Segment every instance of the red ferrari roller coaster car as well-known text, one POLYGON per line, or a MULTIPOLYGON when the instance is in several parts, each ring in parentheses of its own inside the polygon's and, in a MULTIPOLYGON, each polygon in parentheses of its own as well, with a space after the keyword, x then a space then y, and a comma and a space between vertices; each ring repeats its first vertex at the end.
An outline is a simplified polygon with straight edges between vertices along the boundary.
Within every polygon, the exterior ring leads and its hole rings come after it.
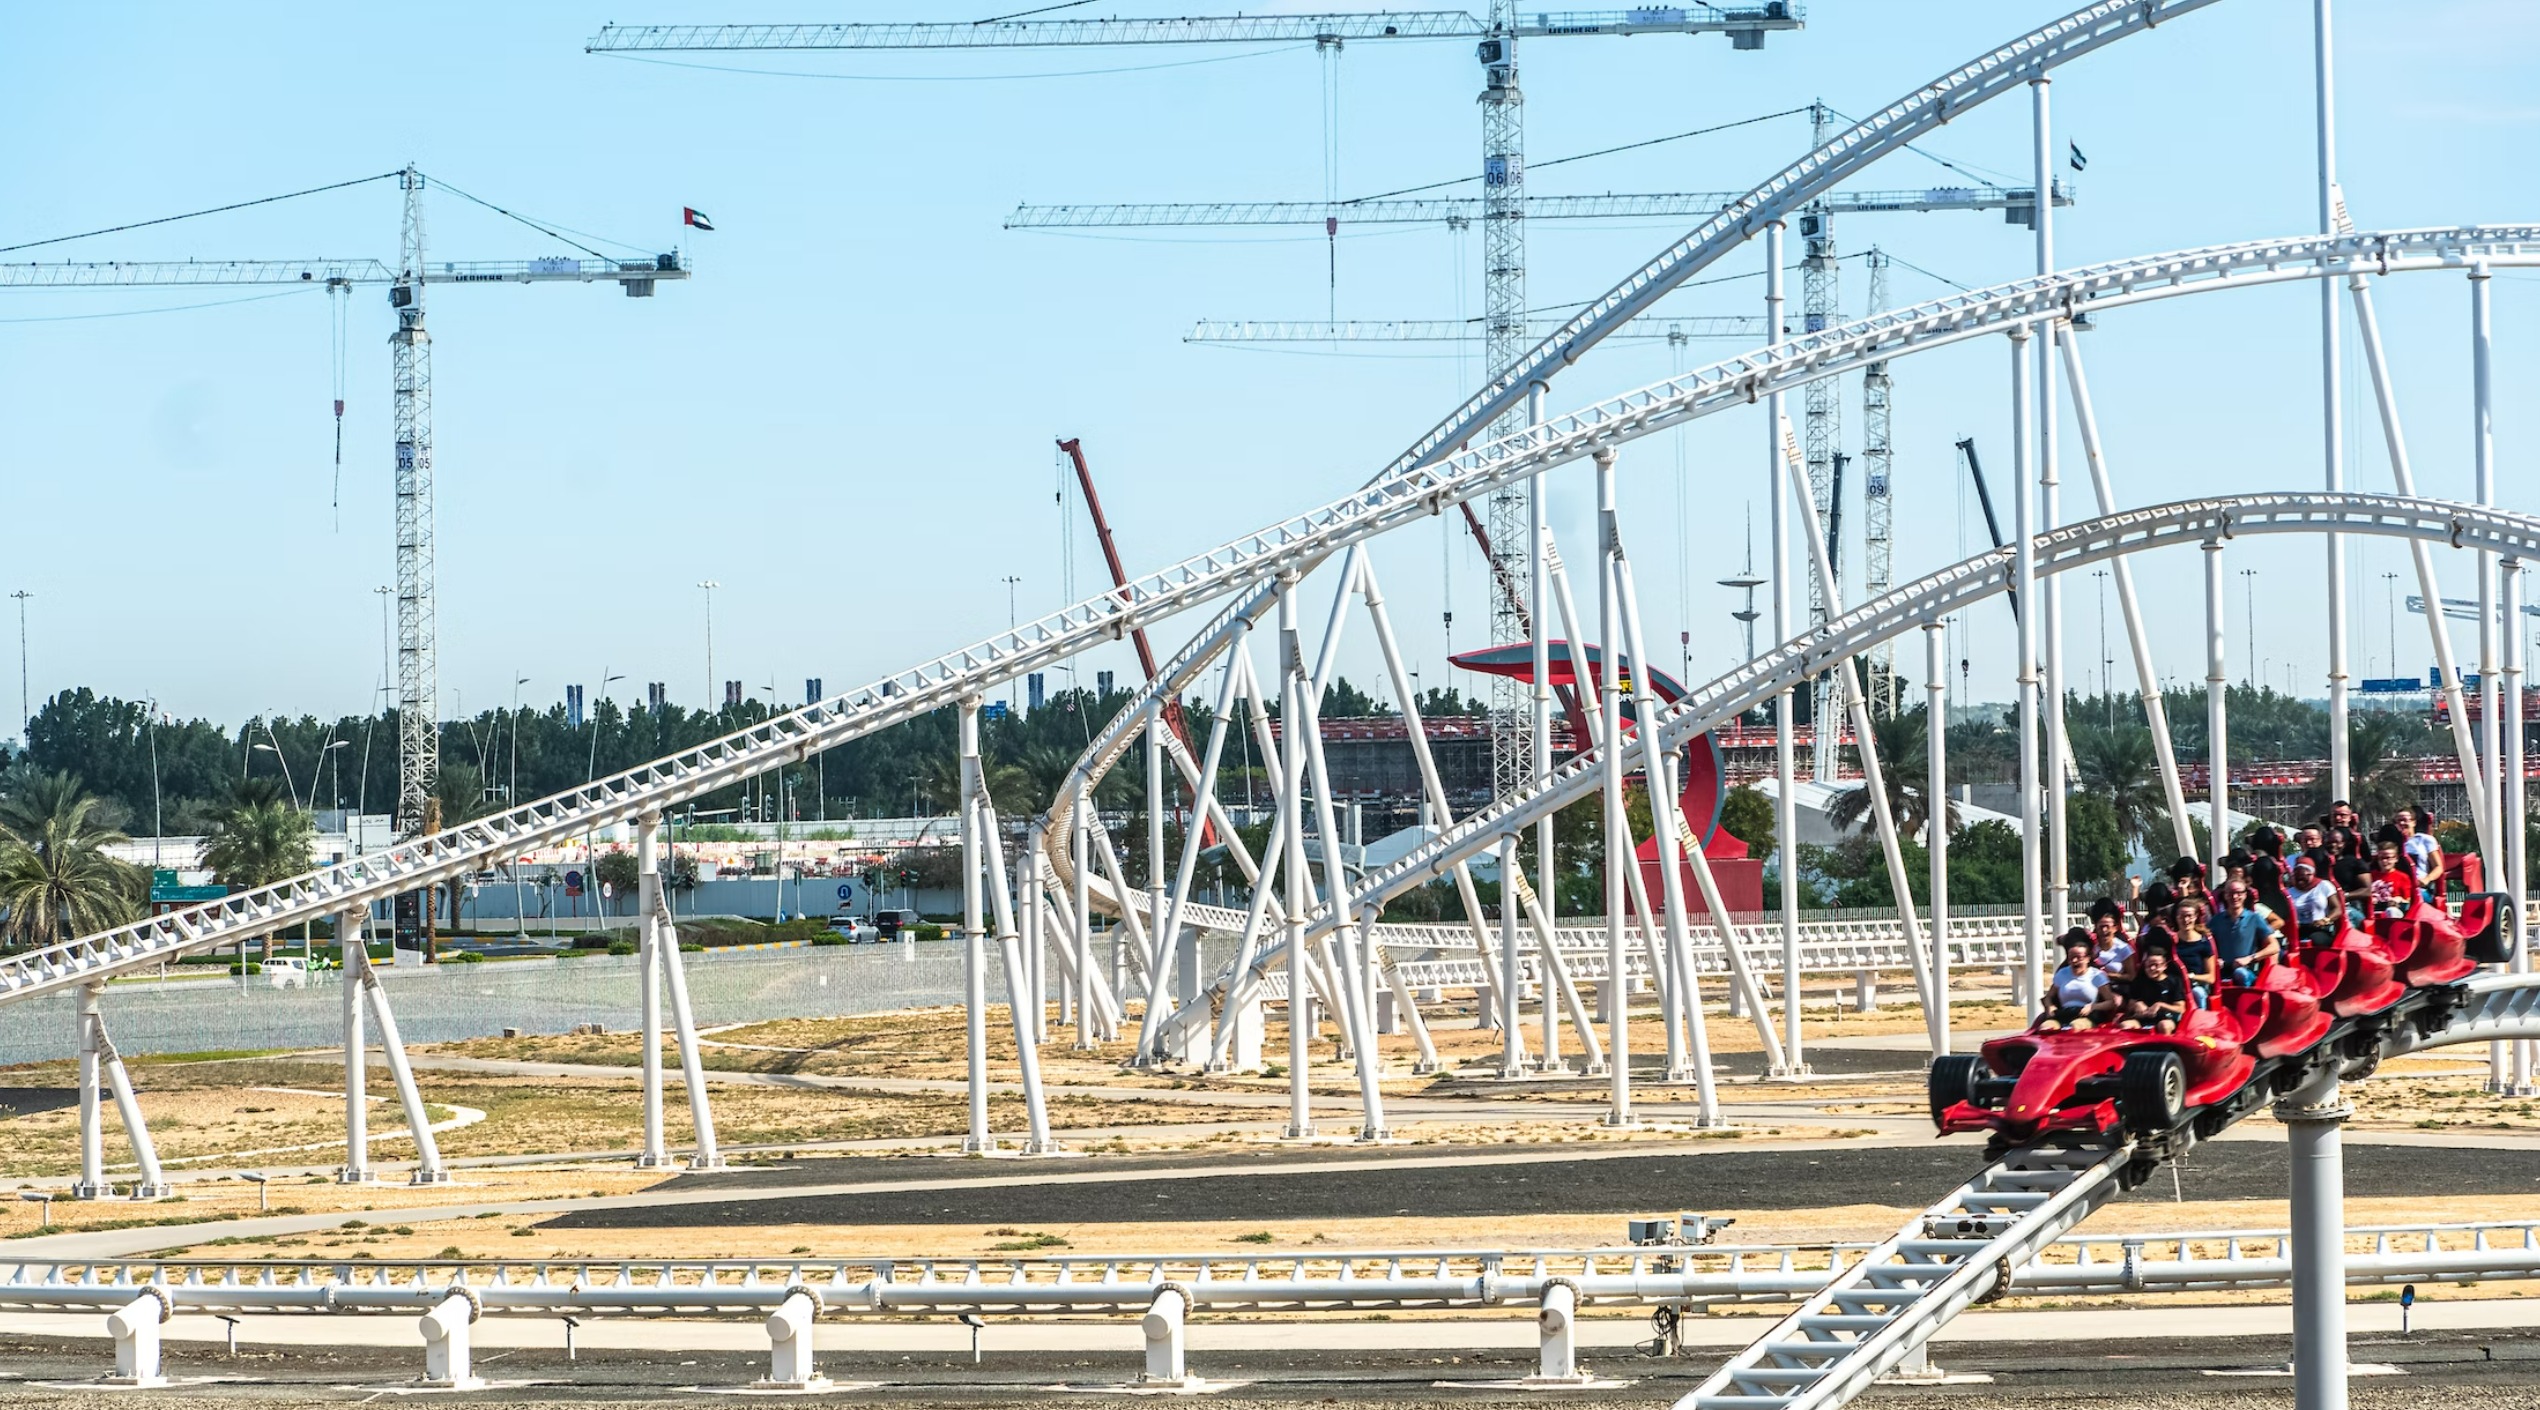
POLYGON ((2252 985, 2221 985, 2204 1004, 2194 999, 2174 1032, 2110 1027, 2022 1033, 1991 1040, 1976 1054, 1935 1059, 1929 1076, 1931 1113, 1941 1132, 1990 1132, 1997 1147, 2021 1146, 2062 1135, 2068 1139, 2166 1135, 2207 1109, 2237 1109, 2272 1092, 2271 1078, 2303 1072, 2312 1051, 2356 1033, 2375 1032, 2420 1010, 2440 1011, 2459 1000, 2457 985, 2483 963, 2503 963, 2510 942, 2504 924, 2509 898, 2493 893, 2469 896, 2457 917, 2421 901, 2406 915, 2377 918, 2368 931, 2343 927, 2328 944, 2294 946, 2281 961, 2267 965, 2252 985))

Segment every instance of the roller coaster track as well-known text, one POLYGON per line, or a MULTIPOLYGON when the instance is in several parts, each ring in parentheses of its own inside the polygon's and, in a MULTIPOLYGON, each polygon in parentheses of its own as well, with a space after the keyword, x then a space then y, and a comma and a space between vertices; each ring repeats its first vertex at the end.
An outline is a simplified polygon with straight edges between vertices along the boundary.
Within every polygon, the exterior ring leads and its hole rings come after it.
MULTIPOLYGON (((1439 459, 1521 404, 1530 393, 1682 284, 1746 243, 1766 227, 1954 118, 2086 54, 2203 8, 2214 0, 2100 0, 1996 47, 1909 92, 1735 200, 1615 284, 1432 428, 1367 483, 1370 488, 1439 459)), ((1071 777, 1079 782, 1099 779, 1119 761, 1147 712, 1186 689, 1243 629, 1258 623, 1273 601, 1265 586, 1224 611, 1192 638, 1090 742, 1071 777)), ((1066 836, 1075 789, 1063 789, 1044 826, 1051 864, 1064 879, 1070 862, 1055 840, 1066 836)))

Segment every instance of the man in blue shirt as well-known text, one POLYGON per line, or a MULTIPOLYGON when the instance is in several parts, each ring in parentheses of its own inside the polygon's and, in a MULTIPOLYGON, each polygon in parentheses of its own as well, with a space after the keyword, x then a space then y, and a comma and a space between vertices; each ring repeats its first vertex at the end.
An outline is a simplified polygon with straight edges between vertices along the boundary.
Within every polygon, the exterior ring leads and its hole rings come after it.
POLYGON ((2254 903, 2252 889, 2245 882, 2234 880, 2221 889, 2222 908, 2212 924, 2214 943, 2223 981, 2245 986, 2255 983, 2258 972, 2280 954, 2282 921, 2262 906, 2254 903))

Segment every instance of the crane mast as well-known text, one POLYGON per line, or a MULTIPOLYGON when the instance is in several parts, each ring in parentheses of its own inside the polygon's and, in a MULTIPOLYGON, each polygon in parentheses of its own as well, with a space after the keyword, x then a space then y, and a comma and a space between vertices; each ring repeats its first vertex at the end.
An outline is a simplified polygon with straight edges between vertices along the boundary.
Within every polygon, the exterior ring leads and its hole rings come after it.
MULTIPOLYGON (((1813 335, 1839 322, 1839 267, 1832 208, 1820 199, 1801 212, 1803 329, 1813 335)), ((1831 378, 1809 382, 1803 396, 1803 455, 1818 523, 1832 528, 1835 515, 1834 458, 1841 434, 1839 384, 1831 378)), ((1838 672, 1824 672, 1812 682, 1813 777, 1822 782, 1835 778, 1841 733, 1834 723, 1844 708, 1838 672)), ((1821 628, 1830 615, 1826 584, 1809 574, 1809 629, 1821 628)), ((1830 110, 1820 102, 1811 107, 1814 145, 1824 147, 1834 121, 1830 110)), ((1830 552, 1839 556, 1840 544, 1829 543, 1830 552)))
POLYGON ((403 835, 422 831, 426 804, 438 781, 437 646, 435 595, 430 343, 424 320, 425 233, 422 177, 411 165, 400 176, 404 196, 399 267, 389 296, 397 318, 392 347, 398 708, 399 712, 399 783, 394 826, 403 835))
MULTIPOLYGON (((1862 385, 1863 423, 1864 599, 1875 599, 1890 589, 1892 574, 1892 495, 1891 386, 1884 360, 1865 368, 1862 385)), ((1900 711, 1902 695, 1896 672, 1892 642, 1883 642, 1873 651, 1866 688, 1872 713, 1881 718, 1892 717, 1900 711)), ((1867 253, 1869 313, 1875 314, 1888 308, 1888 262, 1884 252, 1873 246, 1867 253)))
MULTIPOLYGON (((1517 65, 1515 0, 1491 0, 1491 32, 1476 49, 1483 68, 1483 185, 1485 374, 1493 379, 1531 346, 1526 316, 1523 100, 1517 65)), ((1490 495, 1487 505, 1488 532, 1494 549, 1491 642, 1502 645, 1531 640, 1526 605, 1516 596, 1542 546, 1531 539, 1528 489, 1513 485, 1490 495)), ((1492 675, 1490 708, 1494 795, 1505 796, 1532 784, 1547 761, 1538 759, 1531 718, 1531 686, 1511 676, 1492 675)), ((1488 428, 1494 439, 1516 428, 1525 418, 1514 410, 1488 428)))

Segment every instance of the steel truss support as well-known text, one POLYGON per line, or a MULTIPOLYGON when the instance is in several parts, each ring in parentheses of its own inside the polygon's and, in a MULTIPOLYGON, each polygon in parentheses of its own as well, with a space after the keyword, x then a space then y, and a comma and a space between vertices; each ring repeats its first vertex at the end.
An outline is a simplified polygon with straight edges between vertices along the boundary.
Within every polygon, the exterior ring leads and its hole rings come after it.
POLYGON ((1026 1107, 1025 1155, 1054 1155, 1061 1149, 1051 1134, 1032 1015, 1040 1006, 1040 996, 1034 991, 1029 966, 1019 946, 1016 912, 1000 879, 1006 874, 1002 829, 991 798, 982 786, 975 802, 976 833, 982 840, 984 854, 981 878, 990 897, 1000 960, 1017 1051, 1020 1080, 1026 1107))
MULTIPOLYGON (((2149 634, 2145 631, 2129 559, 2117 558, 2111 566, 2118 593, 2121 615, 2137 678, 2138 692, 2146 715, 2178 856, 2189 856, 2195 852, 2189 814, 2167 720, 2165 700, 2153 662, 2149 634)), ((2069 320, 2056 323, 2054 336, 2061 349, 2064 371, 2099 514, 2106 515, 2118 512, 2079 347, 2078 330, 2069 320)))
POLYGON ((720 1168, 721 1162, 677 935, 660 872, 660 814, 644 814, 637 819, 637 861, 639 870, 640 946, 644 954, 644 1089, 645 1145, 638 1166, 658 1167, 670 1164, 663 1136, 663 1072, 660 1056, 660 987, 668 986, 673 1026, 696 1142, 689 1168, 720 1168))
POLYGON ((364 911, 348 910, 337 917, 345 1110, 346 1162, 336 1171, 339 1183, 357 1184, 374 1182, 378 1176, 371 1166, 367 1119, 368 1053, 361 995, 370 966, 363 929, 364 911))
POLYGON ((138 1173, 129 1193, 136 1200, 164 1198, 171 1192, 122 1060, 106 1032, 99 1004, 102 984, 82 985, 74 1015, 78 1028, 78 1065, 81 1175, 70 1191, 74 1200, 107 1199, 113 1192, 104 1172, 102 1103, 109 1091, 134 1155, 138 1173))

